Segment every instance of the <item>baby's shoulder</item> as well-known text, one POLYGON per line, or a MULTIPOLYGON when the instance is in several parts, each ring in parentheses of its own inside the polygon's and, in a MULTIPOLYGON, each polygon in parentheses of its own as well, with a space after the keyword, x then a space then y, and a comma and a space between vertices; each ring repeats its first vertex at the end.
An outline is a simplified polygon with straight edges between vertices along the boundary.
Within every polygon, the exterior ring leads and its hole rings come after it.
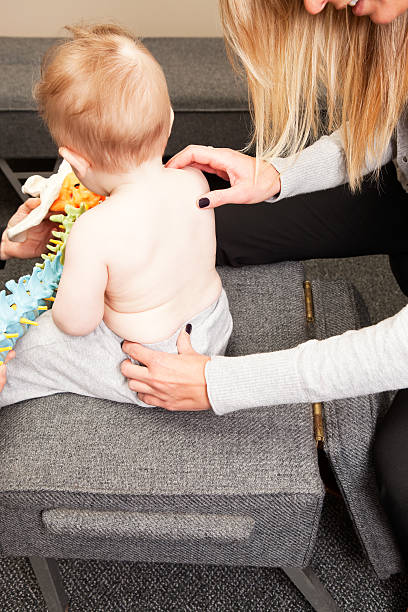
POLYGON ((189 166, 185 167, 179 171, 182 172, 184 176, 188 177, 188 181, 189 180, 195 183, 207 183, 207 181, 202 171, 197 168, 189 166))
POLYGON ((76 219, 75 223, 73 225, 70 234, 71 242, 72 240, 73 235, 77 241, 93 238, 96 236, 101 237, 109 233, 109 219, 104 208, 104 202, 88 210, 76 219))
POLYGON ((201 170, 188 166, 182 169, 171 169, 173 181, 177 184, 179 188, 182 187, 187 191, 187 190, 198 195, 207 192, 209 187, 207 180, 201 170))

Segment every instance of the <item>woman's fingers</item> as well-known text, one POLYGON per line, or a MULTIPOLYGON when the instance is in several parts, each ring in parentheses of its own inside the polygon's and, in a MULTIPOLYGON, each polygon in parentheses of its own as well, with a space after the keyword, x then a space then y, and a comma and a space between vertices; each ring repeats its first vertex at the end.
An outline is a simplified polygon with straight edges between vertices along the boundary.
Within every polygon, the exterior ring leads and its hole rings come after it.
POLYGON ((153 351, 136 343, 125 342, 122 347, 124 351, 148 367, 138 365, 126 360, 121 364, 121 371, 128 380, 129 388, 137 392, 139 396, 145 403, 171 410, 208 410, 210 406, 206 388, 205 367, 210 357, 196 353, 191 346, 188 333, 185 329, 178 338, 179 355, 153 351))
POLYGON ((157 351, 154 351, 136 342, 124 341, 121 349, 133 359, 147 366, 152 363, 157 355, 157 351))
POLYGON ((165 403, 162 399, 158 397, 153 394, 142 394, 138 394, 139 399, 145 403, 154 407, 161 407, 170 412, 193 411, 204 411, 208 410, 208 407, 197 407, 194 402, 189 400, 180 402, 172 403, 165 403))
POLYGON ((5 365, 6 364, 16 356, 16 352, 13 350, 12 350, 8 352, 6 357, 4 361, 5 365))
POLYGON ((212 174, 215 174, 221 178, 222 178, 227 181, 229 181, 229 177, 227 173, 225 171, 216 169, 206 165, 197 163, 191 163, 190 166, 198 169, 204 172, 212 174))
POLYGON ((21 204, 17 210, 14 214, 10 219, 8 225, 11 227, 17 224, 21 220, 26 217, 36 208, 41 204, 40 198, 29 198, 21 204))
POLYGON ((138 380, 130 379, 128 383, 129 388, 133 391, 137 392, 138 393, 152 393, 152 388, 148 384, 141 382, 138 380))
POLYGON ((7 369, 5 364, 2 364, 0 367, 0 392, 2 391, 6 383, 7 379, 7 369))
POLYGON ((180 331, 177 341, 177 349, 179 354, 198 354, 193 348, 191 342, 191 338, 190 333, 191 335, 192 327, 190 323, 180 331))
POLYGON ((165 167, 170 168, 180 169, 185 167, 194 163, 198 163, 202 164, 207 165, 203 159, 195 159, 194 154, 195 149, 204 149, 199 145, 190 145, 183 149, 170 158, 165 165, 165 167))
POLYGON ((279 173, 272 164, 264 160, 257 162, 255 158, 234 150, 225 148, 215 148, 197 145, 190 145, 176 155, 167 163, 167 167, 176 168, 182 168, 186 166, 193 166, 207 172, 215 173, 231 183, 231 188, 213 191, 203 194, 196 203, 201 208, 214 208, 228 203, 243 204, 251 204, 263 201, 279 193, 281 188, 279 173))
POLYGON ((242 184, 238 184, 232 187, 224 189, 211 191, 201 196, 197 202, 198 207, 202 209, 203 208, 209 209, 228 204, 245 204, 249 202, 249 196, 247 187, 242 184))
POLYGON ((152 406, 157 406, 162 407, 163 401, 159 398, 153 395, 149 394, 142 394, 138 393, 138 396, 141 401, 152 406))
MULTIPOLYGON (((48 242, 52 235, 52 230, 55 229, 55 224, 45 218, 40 224, 30 228, 18 236, 18 240, 11 241, 8 237, 7 231, 3 233, 1 241, 1 253, 4 260, 13 257, 22 259, 36 257, 45 251, 48 242)), ((24 219, 36 208, 41 204, 40 198, 29 198, 21 205, 10 219, 7 227, 13 227, 24 219)))
POLYGON ((143 366, 132 363, 130 360, 124 360, 121 364, 120 368, 123 375, 127 378, 132 379, 136 379, 148 383, 151 379, 151 377, 148 368, 143 366))
POLYGON ((0 367, 0 392, 2 391, 7 381, 7 369, 6 365, 10 360, 14 358, 16 354, 14 350, 12 350, 8 352, 4 362, 0 367))
POLYGON ((29 198, 25 201, 25 205, 30 209, 30 211, 38 207, 41 203, 41 199, 39 198, 29 198))
POLYGON ((228 173, 226 162, 231 153, 237 153, 229 149, 221 149, 206 146, 196 145, 189 145, 167 162, 166 167, 179 169, 194 164, 194 163, 202 165, 208 168, 208 172, 214 171, 215 169, 224 171, 228 173))

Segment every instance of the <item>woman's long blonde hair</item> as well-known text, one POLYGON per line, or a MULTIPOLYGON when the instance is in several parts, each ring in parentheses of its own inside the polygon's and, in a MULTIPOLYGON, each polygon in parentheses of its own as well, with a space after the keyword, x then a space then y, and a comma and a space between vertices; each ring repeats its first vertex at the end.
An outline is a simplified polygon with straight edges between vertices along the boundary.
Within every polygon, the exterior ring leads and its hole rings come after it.
POLYGON ((367 161, 379 169, 382 157, 408 100, 408 19, 406 13, 388 25, 376 25, 367 17, 355 17, 349 8, 339 11, 329 4, 319 15, 311 15, 305 11, 303 0, 220 0, 221 15, 227 44, 233 64, 238 57, 244 68, 248 79, 257 156, 264 159, 296 153, 323 132, 330 132, 341 127, 349 179, 352 190, 361 185, 363 169, 367 161), (327 113, 322 116, 322 107, 327 113))

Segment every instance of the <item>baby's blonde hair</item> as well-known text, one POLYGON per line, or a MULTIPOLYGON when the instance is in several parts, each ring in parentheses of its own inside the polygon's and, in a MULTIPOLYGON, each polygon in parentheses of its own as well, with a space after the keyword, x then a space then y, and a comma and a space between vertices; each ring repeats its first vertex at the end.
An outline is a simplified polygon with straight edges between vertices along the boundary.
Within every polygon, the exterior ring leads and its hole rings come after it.
POLYGON ((248 81, 255 126, 254 139, 257 145, 257 155, 266 159, 281 155, 290 155, 300 150, 324 131, 330 132, 341 127, 342 131, 349 182, 353 190, 360 186, 366 160, 379 169, 383 154, 394 132, 397 122, 406 107, 408 95, 408 14, 406 13, 387 25, 377 25, 367 17, 355 17, 349 7, 339 12, 330 4, 318 15, 310 15, 304 8, 303 0, 220 0, 221 14, 227 44, 244 67, 248 81), (322 118, 322 108, 328 112, 322 118))
POLYGON ((73 37, 50 49, 44 58, 40 80, 34 88, 34 93, 40 112, 57 144, 68 147, 81 154, 96 168, 110 172, 121 171, 138 165, 162 153, 166 145, 171 125, 171 108, 166 81, 161 67, 140 41, 134 39, 131 33, 116 25, 72 26, 66 28, 73 37))

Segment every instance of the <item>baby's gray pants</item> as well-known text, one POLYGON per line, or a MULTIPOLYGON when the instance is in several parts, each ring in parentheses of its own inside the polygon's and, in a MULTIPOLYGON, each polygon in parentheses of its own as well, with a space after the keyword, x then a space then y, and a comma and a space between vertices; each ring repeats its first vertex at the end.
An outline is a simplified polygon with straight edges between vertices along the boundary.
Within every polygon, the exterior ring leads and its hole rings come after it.
MULTIPOLYGON (((66 392, 146 406, 128 386, 128 380, 121 374, 120 363, 128 357, 121 349, 122 339, 109 329, 103 322, 89 335, 76 337, 65 334, 59 330, 53 322, 51 310, 38 317, 39 326, 31 328, 16 344, 16 357, 7 365, 7 382, 0 396, 0 406, 4 406, 32 398, 66 392)), ((232 329, 232 320, 226 295, 224 289, 217 301, 189 321, 192 325, 191 339, 193 348, 200 353, 212 356, 224 354, 232 329)), ((155 350, 173 353, 177 353, 176 340, 184 325, 168 339, 157 343, 143 345, 155 350)))

